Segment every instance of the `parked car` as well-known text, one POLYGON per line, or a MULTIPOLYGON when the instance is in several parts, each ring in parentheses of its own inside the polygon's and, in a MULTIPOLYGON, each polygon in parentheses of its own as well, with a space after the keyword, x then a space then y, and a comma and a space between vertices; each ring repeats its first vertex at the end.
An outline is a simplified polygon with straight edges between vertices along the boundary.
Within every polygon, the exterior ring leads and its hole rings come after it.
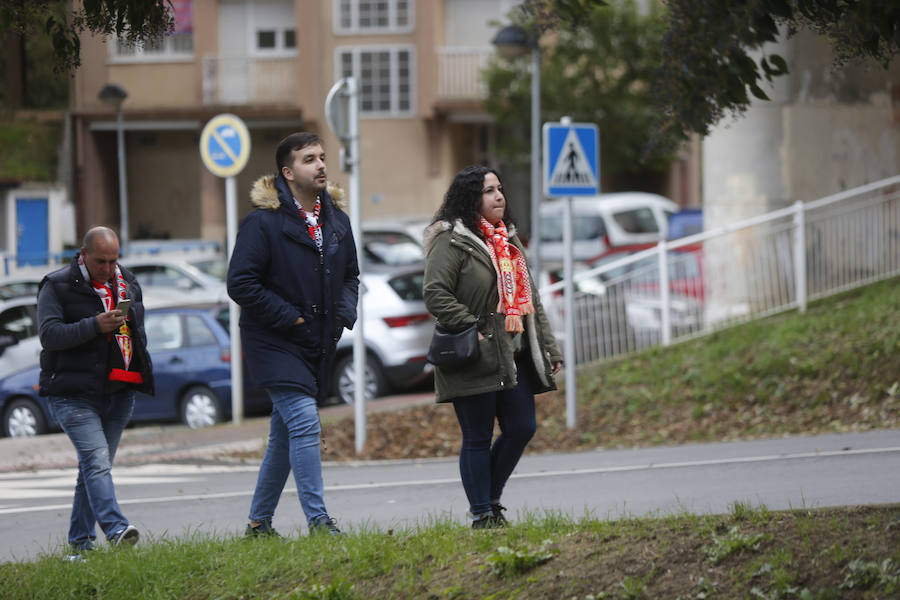
POLYGON ((9 300, 15 298, 29 297, 33 299, 36 298, 39 284, 42 279, 42 275, 16 275, 18 276, 6 277, 0 280, 0 300, 9 300))
MULTIPOLYGON (((421 382, 431 376, 432 368, 425 360, 434 329, 434 320, 425 307, 422 288, 424 273, 421 267, 395 268, 370 266, 362 278, 364 332, 367 352, 366 400, 382 395, 392 389, 408 388, 421 382)), ((333 371, 332 391, 342 402, 353 403, 355 395, 355 373, 352 352, 357 327, 350 331, 345 331, 338 344, 333 371)))
POLYGON ((0 377, 7 375, 37 363, 39 359, 40 343, 37 337, 37 327, 36 296, 25 296, 0 301, 0 377))
POLYGON ((668 224, 668 235, 669 239, 675 239, 692 235, 703 232, 703 218, 702 209, 697 208, 695 209, 683 209, 678 212, 670 214, 668 224))
POLYGON ((145 305, 149 308, 177 303, 212 303, 227 302, 228 298, 225 282, 227 263, 222 255, 202 252, 200 253, 182 253, 158 254, 146 256, 126 257, 119 261, 136 276, 145 297, 145 305))
MULTIPOLYGON (((624 192, 572 199, 573 221, 573 258, 577 261, 588 261, 598 258, 611 247, 665 240, 668 235, 668 215, 678 211, 678 205, 665 197, 654 194, 639 192, 624 192)), ((563 234, 563 198, 542 203, 540 210, 541 219, 540 228, 542 261, 561 261, 564 257, 563 234)))
MULTIPOLYGON (((161 421, 180 421, 192 428, 205 427, 229 418, 231 414, 231 358, 228 332, 217 318, 226 307, 217 304, 210 306, 193 306, 147 309, 145 321, 149 349, 154 365, 156 396, 137 393, 132 422, 161 421)), ((2 434, 6 436, 30 436, 44 433, 56 427, 45 398, 38 396, 39 366, 34 365, 0 379, 0 414, 2 418, 2 434)), ((272 408, 268 396, 245 375, 244 405, 247 414, 264 413, 272 408)))
MULTIPOLYGON (((420 243, 401 230, 391 229, 385 223, 364 232, 363 244, 368 258, 361 283, 367 354, 366 397, 371 400, 392 390, 413 386, 429 377, 432 368, 424 361, 435 325, 424 304, 422 290, 424 256, 420 243)), ((202 257, 190 258, 157 255, 122 262, 137 276, 143 288, 146 307, 161 307, 180 302, 211 302, 227 296, 224 280, 227 270, 222 260, 220 268, 212 268, 213 263, 201 264, 202 257), (207 277, 189 276, 194 269, 203 270, 207 277)), ((338 345, 331 384, 331 393, 343 402, 353 402, 355 391, 352 349, 355 330, 345 332, 338 345)), ((227 332, 228 322, 226 306, 222 322, 227 332)))
POLYGON ((422 243, 408 233, 401 227, 391 227, 387 225, 363 225, 363 240, 364 256, 366 264, 401 266, 422 264, 424 260, 424 251, 422 243))

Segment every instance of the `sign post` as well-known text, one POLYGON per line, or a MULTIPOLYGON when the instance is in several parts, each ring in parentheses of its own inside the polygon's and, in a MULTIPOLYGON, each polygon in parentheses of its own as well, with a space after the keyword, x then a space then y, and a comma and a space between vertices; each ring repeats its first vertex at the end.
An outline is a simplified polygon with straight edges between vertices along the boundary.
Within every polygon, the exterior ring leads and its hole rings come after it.
POLYGON ((599 138, 596 124, 572 123, 570 117, 563 117, 559 123, 544 123, 543 128, 543 182, 545 195, 549 197, 564 197, 563 231, 564 259, 565 337, 564 342, 567 421, 567 428, 574 428, 576 424, 576 378, 574 289, 572 203, 572 196, 590 196, 599 194, 599 138))
MULTIPOLYGON (((203 163, 212 174, 226 179, 227 260, 231 259, 237 232, 237 208, 235 176, 241 172, 248 161, 251 146, 249 132, 243 121, 237 116, 228 113, 215 116, 207 123, 202 132, 200 140, 200 150, 203 163)), ((243 416, 243 397, 242 352, 239 327, 239 306, 230 299, 229 319, 231 370, 232 418, 234 424, 239 424, 243 416)))
MULTIPOLYGON (((342 144, 340 155, 342 171, 350 173, 350 198, 351 224, 354 236, 360 278, 364 272, 364 254, 362 244, 360 191, 360 159, 358 103, 358 85, 355 77, 347 77, 339 80, 331 89, 326 99, 325 112, 331 129, 342 144)), ((365 391, 367 380, 364 319, 363 306, 364 285, 361 279, 357 310, 357 321, 354 328, 353 353, 354 360, 355 384, 354 397, 355 450, 358 455, 366 444, 366 396, 365 391)))

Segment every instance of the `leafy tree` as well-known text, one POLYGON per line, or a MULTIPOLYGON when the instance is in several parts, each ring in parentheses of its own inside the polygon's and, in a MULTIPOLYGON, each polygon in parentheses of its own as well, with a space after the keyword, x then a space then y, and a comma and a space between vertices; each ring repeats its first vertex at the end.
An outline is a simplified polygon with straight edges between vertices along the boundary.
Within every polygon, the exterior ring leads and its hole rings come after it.
POLYGON ((656 80, 655 95, 666 117, 665 127, 705 134, 726 115, 740 115, 749 107, 752 97, 768 100, 762 84, 788 72, 788 65, 780 55, 765 52, 764 43, 777 41, 782 31, 789 36, 804 28, 825 36, 831 42, 836 66, 858 59, 873 58, 886 68, 900 50, 900 3, 895 0, 729 0, 668 0, 668 27, 664 40, 663 61, 656 80))
POLYGON ((83 0, 69 13, 68 3, 55 0, 4 0, 0 5, 0 34, 11 33, 27 37, 31 35, 48 35, 52 41, 55 70, 70 71, 80 66, 80 34, 85 31, 104 36, 115 35, 130 43, 157 38, 171 31, 174 25, 170 12, 171 4, 170 0, 83 0))
MULTIPOLYGON (((634 1, 628 0, 606 3, 574 0, 569 12, 551 12, 560 8, 560 3, 526 2, 522 11, 515 11, 512 16, 513 21, 531 31, 556 30, 551 43, 542 44, 541 91, 541 117, 545 120, 556 120, 567 114, 574 120, 597 123, 600 131, 601 149, 601 169, 606 177, 662 170, 671 162, 670 146, 644 155, 644 149, 657 120, 658 110, 653 104, 650 92, 654 74, 661 60, 664 20, 658 7, 646 15, 639 14, 634 1)), ((510 62, 497 59, 485 73, 489 89, 486 107, 500 126, 523 135, 502 136, 499 153, 523 163, 527 160, 528 143, 523 143, 530 118, 530 62, 525 60, 510 62)))
MULTIPOLYGON (((764 43, 776 41, 783 31, 789 36, 804 28, 826 37, 832 45, 835 67, 859 59, 872 58, 886 68, 900 52, 900 1, 891 0, 663 0, 667 10, 661 65, 654 76, 653 96, 662 116, 655 141, 663 143, 692 132, 704 135, 724 117, 741 115, 749 106, 752 97, 768 100, 762 85, 788 72, 787 62, 776 54, 764 52, 764 43)), ((523 9, 536 23, 537 30, 566 30, 594 11, 600 0, 524 0, 523 9)))

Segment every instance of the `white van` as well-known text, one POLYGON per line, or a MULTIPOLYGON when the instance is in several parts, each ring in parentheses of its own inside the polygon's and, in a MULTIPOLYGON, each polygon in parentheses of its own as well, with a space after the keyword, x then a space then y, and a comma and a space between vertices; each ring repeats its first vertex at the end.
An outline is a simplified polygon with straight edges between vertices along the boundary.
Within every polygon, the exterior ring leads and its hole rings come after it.
MULTIPOLYGON (((668 234, 668 216, 680 210, 676 203, 660 195, 641 192, 621 192, 588 197, 575 197, 572 202, 573 209, 574 261, 586 261, 598 257, 611 246, 618 246, 654 242, 666 239, 668 234)), ((561 261, 563 257, 563 221, 564 199, 553 199, 543 203, 540 210, 541 260, 550 262, 561 261)))

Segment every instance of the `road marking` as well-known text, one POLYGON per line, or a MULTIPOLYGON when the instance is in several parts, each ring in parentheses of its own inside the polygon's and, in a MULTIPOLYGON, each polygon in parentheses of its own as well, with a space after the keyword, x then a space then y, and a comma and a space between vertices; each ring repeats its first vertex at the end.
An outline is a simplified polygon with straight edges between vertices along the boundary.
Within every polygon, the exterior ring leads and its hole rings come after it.
MULTIPOLYGON (((643 471, 690 468, 705 466, 758 463, 791 460, 896 453, 900 452, 900 447, 868 449, 824 451, 701 460, 664 463, 650 463, 634 465, 575 469, 512 474, 511 479, 519 479, 643 471)), ((459 477, 448 478, 350 484, 341 484, 325 486, 325 491, 330 492, 453 484, 459 484, 459 477)), ((146 498, 119 499, 119 505, 131 505, 220 499, 253 496, 253 490, 244 490, 231 492, 192 494, 146 498)), ((71 503, 63 504, 2 508, 0 514, 16 514, 45 511, 66 510, 71 507, 71 503)), ((284 494, 292 494, 296 491, 285 489, 284 494)))

